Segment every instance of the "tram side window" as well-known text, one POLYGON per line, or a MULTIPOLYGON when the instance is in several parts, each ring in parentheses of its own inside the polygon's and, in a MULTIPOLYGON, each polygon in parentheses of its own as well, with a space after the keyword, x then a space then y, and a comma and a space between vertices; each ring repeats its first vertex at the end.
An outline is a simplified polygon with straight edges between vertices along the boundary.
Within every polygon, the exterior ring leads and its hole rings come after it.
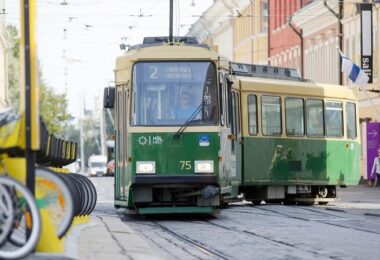
POLYGON ((330 101, 326 102, 326 115, 325 113, 326 121, 326 136, 329 137, 342 137, 343 135, 343 106, 342 102, 337 102, 330 101))
POLYGON ((302 98, 286 98, 285 102, 286 116, 286 134, 289 136, 303 136, 304 134, 304 103, 302 98))
POLYGON ((226 102, 225 104, 227 109, 226 112, 226 123, 227 127, 230 127, 232 124, 232 104, 232 95, 230 87, 228 84, 228 78, 225 77, 225 81, 226 87, 225 89, 226 93, 226 102))
POLYGON ((355 103, 348 102, 346 105, 346 120, 347 134, 347 138, 354 139, 357 137, 356 124, 356 107, 355 103))
POLYGON ((270 96, 263 96, 262 99, 262 127, 263 135, 276 136, 281 135, 282 131, 281 126, 281 101, 280 97, 270 96))
POLYGON ((224 126, 224 116, 225 118, 224 105, 223 86, 223 73, 219 73, 219 101, 220 119, 221 125, 224 126))
POLYGON ((237 129, 236 124, 237 123, 236 120, 236 101, 235 97, 236 95, 233 91, 231 94, 232 98, 231 99, 231 110, 232 110, 230 114, 231 122, 231 132, 234 137, 232 140, 231 145, 232 152, 235 152, 236 144, 237 129))
POLYGON ((256 95, 249 95, 248 98, 248 115, 249 133, 251 135, 257 135, 257 99, 256 95))
POLYGON ((240 126, 241 119, 240 121, 240 97, 239 93, 235 93, 235 97, 234 95, 236 107, 235 110, 236 126, 236 133, 240 135, 241 131, 240 126))
POLYGON ((323 137, 324 135, 324 122, 323 105, 323 101, 321 100, 310 99, 306 101, 306 115, 307 123, 306 121, 307 129, 307 135, 310 137, 323 137))

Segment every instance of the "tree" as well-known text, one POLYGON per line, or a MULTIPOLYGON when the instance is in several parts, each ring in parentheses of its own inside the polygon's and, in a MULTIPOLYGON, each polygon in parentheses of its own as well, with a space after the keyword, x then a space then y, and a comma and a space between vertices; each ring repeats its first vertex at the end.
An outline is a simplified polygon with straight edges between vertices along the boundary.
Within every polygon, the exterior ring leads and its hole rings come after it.
POLYGON ((84 139, 84 154, 87 159, 90 155, 95 154, 101 154, 100 141, 100 118, 95 113, 88 111, 82 119, 84 139))
MULTIPOLYGON (((84 154, 84 160, 86 166, 87 164, 87 159, 90 155, 95 154, 101 154, 100 147, 100 129, 99 118, 95 115, 91 113, 87 113, 82 119, 83 129, 84 154)), ((72 141, 77 142, 78 146, 77 153, 77 157, 80 158, 80 130, 78 126, 69 125, 65 132, 65 138, 72 141)))
POLYGON ((46 86, 43 81, 40 81, 40 91, 39 95, 40 103, 40 114, 46 123, 48 128, 50 132, 54 134, 58 133, 62 133, 68 125, 71 118, 71 116, 67 111, 67 100, 65 94, 56 94, 51 88, 46 86))
MULTIPOLYGON (((43 79, 42 71, 40 67, 38 67, 39 81, 38 80, 39 90, 39 100, 40 114, 46 123, 49 132, 54 134, 61 133, 68 125, 71 117, 67 110, 68 107, 66 94, 56 94, 51 87, 47 86, 43 79)), ((9 74, 8 78, 9 88, 9 97, 12 107, 16 110, 18 110, 20 106, 20 94, 21 86, 20 77, 21 73, 20 56, 20 40, 16 26, 7 26, 8 36, 9 34, 10 50, 8 59, 9 61, 9 74)))
POLYGON ((7 29, 9 43, 11 47, 8 53, 8 74, 9 98, 11 102, 11 106, 17 111, 20 105, 20 91, 21 87, 20 76, 21 72, 20 61, 20 42, 17 29, 15 26, 8 26, 7 29))

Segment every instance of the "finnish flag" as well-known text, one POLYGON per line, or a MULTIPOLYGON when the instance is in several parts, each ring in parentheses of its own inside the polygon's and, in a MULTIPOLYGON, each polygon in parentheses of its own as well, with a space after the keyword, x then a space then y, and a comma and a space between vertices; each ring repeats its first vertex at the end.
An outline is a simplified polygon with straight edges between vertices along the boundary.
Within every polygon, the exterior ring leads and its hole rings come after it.
POLYGON ((369 81, 369 77, 367 75, 359 66, 355 64, 346 56, 340 51, 339 51, 341 56, 342 62, 341 67, 341 71, 348 75, 350 80, 354 83, 361 87, 365 87, 368 81, 369 81))

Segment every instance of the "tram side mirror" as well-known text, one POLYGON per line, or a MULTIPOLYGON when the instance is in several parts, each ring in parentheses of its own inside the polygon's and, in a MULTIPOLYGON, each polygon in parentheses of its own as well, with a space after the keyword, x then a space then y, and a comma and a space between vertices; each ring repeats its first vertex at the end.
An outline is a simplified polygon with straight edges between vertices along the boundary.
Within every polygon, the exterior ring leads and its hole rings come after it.
POLYGON ((107 87, 104 89, 103 104, 103 108, 114 108, 115 98, 115 87, 107 87))

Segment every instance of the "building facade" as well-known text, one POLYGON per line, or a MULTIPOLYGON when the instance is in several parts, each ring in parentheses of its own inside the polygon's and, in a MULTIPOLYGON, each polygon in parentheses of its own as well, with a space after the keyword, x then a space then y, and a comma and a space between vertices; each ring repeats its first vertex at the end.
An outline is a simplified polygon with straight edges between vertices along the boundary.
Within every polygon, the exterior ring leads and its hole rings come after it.
MULTIPOLYGON (((360 65, 361 51, 361 32, 360 9, 360 1, 351 1, 350 3, 346 3, 344 7, 344 18, 342 19, 343 29, 343 48, 346 55, 357 64, 360 65)), ((373 52, 372 56, 373 64, 372 70, 373 76, 373 83, 367 86, 367 90, 380 90, 380 55, 379 36, 380 32, 379 28, 380 24, 380 3, 372 3, 372 42, 373 52)), ((380 94, 368 91, 361 91, 360 96, 360 119, 367 121, 373 121, 380 122, 380 94)), ((344 80, 344 84, 350 84, 345 76, 344 80)))
POLYGON ((233 22, 234 8, 235 2, 222 0, 216 0, 214 4, 207 9, 202 15, 191 27, 188 32, 187 36, 193 36, 197 37, 198 41, 204 43, 211 45, 217 45, 219 53, 223 59, 232 60, 233 58, 233 22))
POLYGON ((300 9, 310 1, 308 0, 268 0, 269 21, 268 30, 268 35, 269 47, 268 51, 269 61, 271 65, 284 67, 295 68, 303 75, 303 69, 301 51, 301 44, 300 29, 289 26, 291 22, 292 16, 296 11, 300 9))
MULTIPOLYGON (((367 85, 366 90, 364 90, 360 91, 359 116, 361 120, 361 127, 362 155, 361 172, 364 179, 368 178, 367 173, 367 122, 380 122, 380 93, 367 90, 380 91, 380 48, 379 43, 380 10, 380 3, 372 1, 372 45, 373 51, 372 55, 373 65, 372 69, 373 79, 373 83, 367 85)), ((360 65, 361 53, 361 30, 360 3, 364 1, 355 0, 345 3, 344 8, 344 16, 342 20, 343 30, 343 48, 346 55, 357 64, 360 65)), ((343 84, 351 84, 345 75, 343 82, 343 84)))
POLYGON ((267 0, 259 0, 257 1, 252 1, 238 16, 234 18, 234 42, 233 44, 234 48, 233 53, 234 57, 233 60, 237 62, 253 64, 268 64, 268 4, 267 0))
POLYGON ((304 78, 306 78, 320 83, 339 84, 341 83, 340 60, 339 48, 341 48, 340 38, 339 38, 341 27, 340 28, 339 9, 339 1, 335 0, 331 0, 327 1, 318 1, 310 2, 301 9, 294 13, 292 17, 292 23, 301 30, 302 34, 303 45, 301 47, 303 54, 303 64, 304 78))

